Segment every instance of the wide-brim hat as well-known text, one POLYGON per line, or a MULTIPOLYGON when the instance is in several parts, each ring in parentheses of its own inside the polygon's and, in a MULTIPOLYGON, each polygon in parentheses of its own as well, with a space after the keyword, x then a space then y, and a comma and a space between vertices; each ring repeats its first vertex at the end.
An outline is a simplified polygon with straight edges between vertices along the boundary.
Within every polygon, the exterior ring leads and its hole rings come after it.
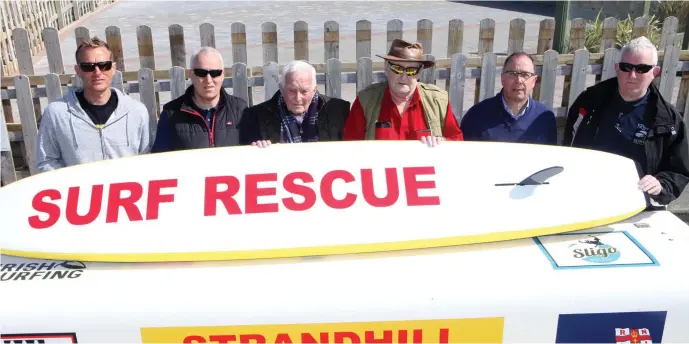
POLYGON ((423 45, 418 42, 410 43, 400 39, 395 39, 391 44, 390 50, 386 56, 375 55, 386 60, 392 61, 409 62, 417 62, 422 63, 424 68, 429 68, 435 65, 435 62, 424 58, 423 45))

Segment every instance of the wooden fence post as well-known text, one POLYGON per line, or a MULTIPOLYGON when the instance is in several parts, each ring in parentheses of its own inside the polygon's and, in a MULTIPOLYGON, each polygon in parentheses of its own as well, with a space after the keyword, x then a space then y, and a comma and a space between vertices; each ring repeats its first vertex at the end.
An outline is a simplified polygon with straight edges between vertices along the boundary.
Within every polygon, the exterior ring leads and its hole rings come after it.
POLYGON ((572 80, 570 88, 569 99, 570 100, 567 104, 567 109, 569 109, 571 105, 581 93, 585 90, 586 86, 585 84, 587 76, 588 62, 590 54, 589 51, 584 48, 576 50, 574 54, 574 61, 572 71, 572 80))
MULTIPOLYGON (((494 39, 495 25, 495 20, 488 18, 481 20, 480 25, 479 33, 478 54, 480 57, 487 53, 493 52, 494 39)), ((474 101, 475 104, 479 102, 482 99, 480 93, 482 88, 481 85, 481 78, 477 78, 475 82, 476 82, 474 101)))
POLYGON ((216 48, 214 24, 209 23, 202 23, 199 27, 201 47, 211 47, 216 48))
POLYGON ((339 24, 334 21, 328 21, 324 23, 324 61, 327 61, 332 58, 339 59, 339 24))
POLYGON ((309 61, 309 43, 308 24, 304 21, 298 21, 293 24, 294 40, 294 59, 297 60, 309 61))
POLYGON ((608 79, 616 76, 615 65, 617 63, 620 61, 620 51, 614 47, 606 48, 604 55, 603 67, 601 75, 601 81, 604 81, 608 79))
POLYGON ((359 20, 356 24, 356 58, 358 62, 361 57, 371 57, 371 22, 367 20, 359 20))
POLYGON ((124 93, 125 93, 122 71, 116 70, 113 75, 112 81, 111 82, 111 86, 119 90, 124 93))
POLYGON ((121 33, 119 27, 115 26, 108 26, 105 31, 106 40, 113 54, 116 65, 116 69, 119 71, 126 71, 125 62, 123 53, 121 33))
POLYGON ((490 97, 494 96, 495 88, 496 71, 497 57, 494 52, 490 52, 482 55, 481 80, 482 79, 478 102, 479 102, 490 97))
MULTIPOLYGON (((581 18, 576 18, 571 23, 571 28, 569 44, 569 49, 567 53, 573 53, 579 49, 585 49, 585 21, 581 18)), ((572 100, 571 101, 569 97, 571 93, 571 86, 573 74, 569 75, 565 75, 563 86, 562 104, 570 104, 572 100)))
MULTIPOLYGON (((31 47, 28 32, 25 28, 15 28, 13 31, 13 37, 15 49, 17 56, 19 71, 20 75, 35 75, 32 58, 31 47)), ((36 119, 39 123, 42 116, 40 104, 40 99, 36 98, 32 98, 34 113, 36 119)), ((37 87, 33 87, 34 90, 37 87)))
POLYGON ((633 30, 632 39, 644 36, 648 37, 648 32, 649 18, 645 16, 643 16, 635 19, 633 23, 633 30))
POLYGON ((78 47, 83 41, 91 39, 89 29, 85 27, 77 27, 74 32, 76 41, 76 46, 78 47))
POLYGON ((449 84, 449 95, 451 107, 457 120, 460 124, 463 117, 463 109, 466 72, 467 57, 461 53, 457 53, 452 55, 449 84))
POLYGON ((372 58, 368 57, 361 57, 357 59, 356 88, 357 92, 358 92, 373 84, 372 58))
POLYGON ((178 66, 174 66, 169 69, 170 81, 170 85, 171 99, 176 99, 184 94, 186 90, 186 81, 185 68, 178 66))
POLYGON ((601 40, 600 44, 600 52, 604 52, 610 48, 615 48, 617 33, 618 19, 614 17, 609 17, 604 20, 603 25, 603 31, 601 40))
POLYGON ((151 27, 146 25, 141 25, 137 27, 137 34, 138 48, 140 64, 140 69, 148 69, 155 70, 155 66, 154 45, 153 43, 151 27))
POLYGON ((555 94, 559 52, 552 49, 550 49, 544 52, 542 71, 541 75, 540 96, 539 100, 546 105, 549 109, 553 110, 554 96, 555 94))
POLYGON ((49 68, 50 73, 64 74, 65 73, 63 60, 60 46, 60 42, 57 29, 52 27, 48 27, 44 29, 43 34, 44 43, 48 60, 49 68))
POLYGON ((12 30, 12 36, 18 63, 19 73, 25 75, 34 75, 34 68, 32 59, 31 46, 28 32, 25 28, 17 27, 12 30))
POLYGON ((17 103, 19 112, 20 120, 22 127, 23 140, 26 152, 25 161, 29 168, 30 174, 33 175, 38 172, 36 162, 37 143, 36 141, 38 134, 38 126, 36 118, 32 93, 27 75, 19 75, 14 77, 14 84, 16 91, 17 103))
MULTIPOLYGON (((431 84, 435 85, 435 73, 436 67, 434 66, 430 68, 423 68, 420 76, 419 81, 423 83, 431 84)), ((429 54, 424 54, 424 58, 430 60, 435 61, 435 57, 433 55, 429 54)))
MULTIPOLYGON (((453 19, 449 21, 448 30, 448 35, 447 58, 451 59, 455 54, 462 53, 463 45, 463 34, 464 28, 463 21, 458 19, 453 19)), ((445 87, 446 91, 450 91, 451 85, 451 78, 446 79, 445 87)))
POLYGON ((231 25, 231 37, 232 49, 233 63, 241 62, 247 64, 247 58, 246 29, 245 24, 236 22, 231 25))
POLYGON ((59 75, 55 73, 49 73, 44 76, 44 81, 45 85, 46 95, 48 99, 48 104, 62 97, 63 93, 59 75))
POLYGON ((182 26, 178 24, 173 24, 168 27, 169 33, 169 37, 171 57, 171 65, 186 68, 186 52, 184 34, 184 30, 182 26))
POLYGON ((246 64, 239 62, 232 64, 232 77, 233 95, 245 100, 249 104, 248 82, 247 73, 247 68, 246 64))
POLYGON ((326 96, 338 98, 341 98, 341 64, 340 60, 332 58, 326 61, 326 69, 325 73, 326 81, 326 96))
POLYGON ((277 44, 278 40, 277 35, 277 27, 275 23, 271 22, 266 22, 261 25, 262 34, 263 54, 263 63, 274 62, 278 62, 278 53, 277 44))
MULTIPOLYGON (((145 106, 148 112, 151 123, 157 123, 158 115, 157 103, 156 96, 153 71, 149 68, 141 68, 138 72, 138 82, 140 98, 141 101, 145 106)), ((153 124, 150 129, 152 136, 155 137, 157 127, 153 124)))
POLYGON ((508 43, 507 56, 515 52, 519 52, 523 51, 525 32, 525 20, 521 18, 517 18, 510 21, 510 25, 508 43))
POLYGON ((432 55, 432 46, 433 26, 433 22, 428 19, 422 19, 417 22, 417 41, 421 43, 423 47, 424 54, 432 55))
POLYGON ((387 44, 385 54, 388 52, 392 43, 396 39, 403 39, 403 22, 398 19, 392 19, 387 22, 387 44))
POLYGON ((661 94, 666 100, 670 101, 672 97, 676 75, 676 65, 679 60, 680 48, 675 45, 669 45, 665 47, 663 61, 660 76, 660 83, 659 90, 661 94))
MULTIPOLYGON (((540 22, 539 29, 538 41, 536 55, 542 55, 547 51, 553 49, 553 42, 555 23, 554 19, 545 19, 540 22)), ((532 94, 533 98, 537 100, 541 100, 541 91, 542 75, 538 75, 532 94)))
POLYGON ((272 98, 279 89, 279 65, 275 62, 270 62, 263 66, 264 93, 264 97, 266 100, 272 98))

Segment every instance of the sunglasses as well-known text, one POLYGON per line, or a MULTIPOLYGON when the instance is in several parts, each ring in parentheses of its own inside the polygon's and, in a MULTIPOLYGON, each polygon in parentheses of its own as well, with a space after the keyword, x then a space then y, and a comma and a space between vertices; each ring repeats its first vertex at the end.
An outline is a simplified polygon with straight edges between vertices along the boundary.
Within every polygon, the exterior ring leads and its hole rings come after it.
POLYGON ((639 73, 644 74, 649 72, 653 67, 652 65, 640 64, 633 64, 625 62, 620 62, 619 65, 619 69, 624 72, 631 72, 634 68, 638 74, 639 73))
POLYGON ((112 68, 113 62, 111 61, 104 61, 100 62, 83 62, 79 63, 79 66, 82 71, 87 72, 92 72, 94 71, 96 66, 102 71, 108 71, 112 68))
POLYGON ((400 74, 404 73, 409 76, 413 76, 418 75, 422 68, 421 66, 415 67, 406 67, 388 62, 389 65, 391 70, 392 71, 396 74, 400 74))
POLYGON ((206 76, 210 74, 212 78, 214 78, 218 77, 223 73, 223 69, 213 69, 209 70, 197 68, 193 69, 193 71, 196 76, 201 78, 205 78, 206 76))

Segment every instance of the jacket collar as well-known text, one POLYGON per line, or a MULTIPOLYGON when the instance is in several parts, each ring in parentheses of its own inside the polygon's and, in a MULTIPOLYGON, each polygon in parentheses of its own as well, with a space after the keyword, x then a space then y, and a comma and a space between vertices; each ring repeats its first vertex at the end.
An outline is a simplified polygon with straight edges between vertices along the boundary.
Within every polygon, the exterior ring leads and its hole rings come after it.
MULTIPOLYGON (((669 105, 655 85, 652 82, 649 86, 650 91, 648 97, 648 101, 647 106, 655 107, 655 111, 645 111, 645 119, 647 123, 653 123, 652 127, 659 127, 663 126, 674 125, 677 114, 669 105)), ((613 98, 614 92, 618 92, 618 84, 617 77, 614 77, 587 88, 593 94, 599 94, 602 96, 593 96, 588 99, 592 99, 592 108, 597 109, 602 109, 603 102, 613 98)))
MULTIPOLYGON (((193 96, 195 91, 193 85, 190 85, 186 90, 183 99, 182 104, 180 109, 186 111, 191 112, 195 112, 193 96)), ((220 97, 218 103, 216 107, 219 110, 224 107, 229 99, 228 93, 221 86, 220 93, 220 97)))

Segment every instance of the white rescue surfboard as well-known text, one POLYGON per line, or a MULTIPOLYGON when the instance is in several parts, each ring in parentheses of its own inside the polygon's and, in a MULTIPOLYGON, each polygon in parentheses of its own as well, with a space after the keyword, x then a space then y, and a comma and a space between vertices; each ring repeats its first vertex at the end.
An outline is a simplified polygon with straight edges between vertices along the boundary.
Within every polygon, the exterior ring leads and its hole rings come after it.
POLYGON ((364 141, 273 145, 269 148, 245 147, 215 148, 146 155, 84 164, 35 175, 0 188, 0 247, 2 254, 33 258, 90 261, 125 262, 187 261, 253 259, 403 250, 510 240, 578 230, 617 222, 643 211, 646 199, 637 186, 639 180, 633 160, 603 152, 556 146, 479 142, 446 142, 432 148, 415 141, 364 141))

